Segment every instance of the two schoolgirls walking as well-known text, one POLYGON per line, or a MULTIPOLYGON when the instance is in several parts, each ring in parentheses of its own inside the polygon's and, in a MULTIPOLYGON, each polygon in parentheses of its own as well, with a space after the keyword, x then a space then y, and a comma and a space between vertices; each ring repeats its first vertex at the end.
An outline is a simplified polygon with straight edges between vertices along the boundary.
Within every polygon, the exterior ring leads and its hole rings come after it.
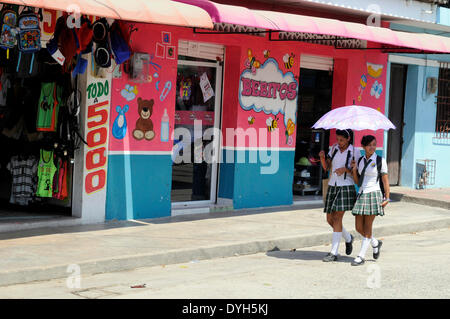
POLYGON ((331 169, 324 209, 324 213, 327 213, 327 221, 333 229, 331 252, 324 257, 323 262, 337 261, 340 241, 344 237, 346 245, 346 254, 351 255, 354 238, 342 225, 342 221, 345 211, 351 211, 355 218, 355 227, 357 231, 363 238, 361 248, 359 253, 352 263, 352 267, 364 264, 367 250, 370 244, 373 248, 373 259, 378 259, 382 242, 372 236, 372 227, 375 216, 384 216, 384 208, 389 202, 389 185, 386 160, 375 153, 376 149, 376 138, 370 135, 364 136, 361 142, 364 150, 364 156, 360 156, 351 143, 351 130, 336 130, 337 142, 331 149, 326 159, 323 151, 319 154, 322 166, 326 171, 331 169), (355 183, 360 188, 356 194, 355 183))

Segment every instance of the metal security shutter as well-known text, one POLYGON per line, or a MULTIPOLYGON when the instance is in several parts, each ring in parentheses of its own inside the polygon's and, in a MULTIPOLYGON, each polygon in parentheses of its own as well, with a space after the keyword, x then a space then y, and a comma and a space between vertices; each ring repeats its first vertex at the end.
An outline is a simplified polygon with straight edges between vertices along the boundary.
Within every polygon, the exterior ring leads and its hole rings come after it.
POLYGON ((319 56, 305 55, 301 55, 300 65, 302 69, 303 68, 328 71, 333 70, 334 65, 334 61, 333 58, 319 56))
POLYGON ((198 42, 179 40, 178 54, 180 55, 193 57, 212 60, 216 61, 218 56, 223 62, 225 49, 223 46, 209 43, 198 42))

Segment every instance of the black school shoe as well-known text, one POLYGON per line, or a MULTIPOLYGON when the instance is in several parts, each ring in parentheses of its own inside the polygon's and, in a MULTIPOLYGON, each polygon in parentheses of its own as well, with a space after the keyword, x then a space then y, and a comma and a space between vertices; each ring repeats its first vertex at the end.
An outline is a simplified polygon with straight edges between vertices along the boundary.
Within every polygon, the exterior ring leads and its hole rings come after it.
POLYGON ((337 256, 330 253, 328 253, 323 259, 322 261, 325 262, 330 262, 337 261, 338 257, 337 259, 337 256))
POLYGON ((352 261, 351 265, 354 266, 359 266, 364 264, 365 262, 365 260, 363 258, 359 257, 361 260, 360 262, 352 261))
POLYGON ((373 256, 374 259, 378 259, 380 254, 380 249, 382 245, 382 241, 378 240, 378 246, 373 248, 378 248, 378 252, 376 254, 374 251, 373 256))
POLYGON ((354 236, 350 234, 351 238, 351 240, 348 244, 347 242, 345 243, 346 247, 346 255, 350 255, 352 253, 353 247, 354 236))

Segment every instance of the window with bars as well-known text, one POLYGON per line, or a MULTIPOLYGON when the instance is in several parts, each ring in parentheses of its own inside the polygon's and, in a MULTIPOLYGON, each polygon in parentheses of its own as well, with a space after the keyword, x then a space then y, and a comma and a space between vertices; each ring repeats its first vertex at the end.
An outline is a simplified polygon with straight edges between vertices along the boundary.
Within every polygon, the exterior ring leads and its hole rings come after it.
POLYGON ((437 108, 436 121, 436 137, 441 138, 450 138, 450 63, 441 63, 440 66, 438 84, 437 108))

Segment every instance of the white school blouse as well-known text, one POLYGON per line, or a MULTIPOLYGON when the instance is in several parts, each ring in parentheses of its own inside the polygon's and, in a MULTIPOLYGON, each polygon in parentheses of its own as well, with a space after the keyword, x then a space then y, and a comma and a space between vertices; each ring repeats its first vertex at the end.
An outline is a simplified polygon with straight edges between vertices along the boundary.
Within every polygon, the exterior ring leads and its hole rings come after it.
MULTIPOLYGON (((367 161, 371 160, 371 161, 367 168, 365 172, 363 183, 359 189, 359 193, 368 193, 376 191, 381 190, 378 182, 377 181, 377 176, 378 174, 376 160, 377 155, 375 152, 367 161)), ((381 174, 388 174, 387 164, 386 160, 382 157, 381 174)), ((364 155, 358 166, 358 171, 360 175, 365 165, 365 161, 366 157, 364 155)))
POLYGON ((353 158, 354 153, 356 163, 360 157, 360 151, 352 145, 349 145, 347 149, 341 152, 338 145, 334 144, 330 150, 328 154, 329 158, 331 158, 334 152, 337 148, 337 152, 332 162, 332 170, 333 170, 330 174, 328 185, 331 186, 351 186, 355 184, 353 177, 351 173, 347 173, 344 179, 345 174, 338 176, 335 172, 335 170, 344 167, 346 162, 347 157, 347 153, 350 152, 350 157, 348 163, 348 167, 351 171, 351 162, 353 158))

